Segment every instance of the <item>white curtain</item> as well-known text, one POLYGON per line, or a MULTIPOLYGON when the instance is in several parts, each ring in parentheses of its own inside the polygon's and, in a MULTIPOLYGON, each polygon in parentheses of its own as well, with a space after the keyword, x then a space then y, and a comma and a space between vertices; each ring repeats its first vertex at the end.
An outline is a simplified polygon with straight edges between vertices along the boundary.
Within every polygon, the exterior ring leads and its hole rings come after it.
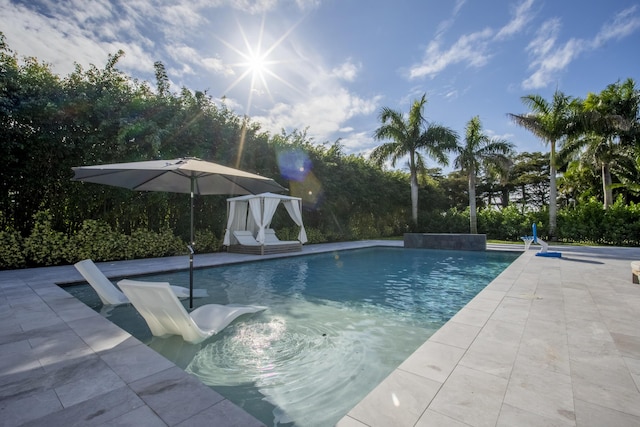
MULTIPOLYGON (((247 230, 251 231, 255 236, 259 229, 259 225, 258 227, 257 222, 254 218, 253 214, 251 214, 247 216, 246 225, 246 230, 247 230)), ((249 205, 247 201, 243 204, 248 208, 249 205)), ((258 221, 260 218, 259 216, 258 221)))
POLYGON ((260 243, 264 243, 264 228, 262 219, 261 208, 261 198, 254 198, 249 200, 249 204, 251 215, 255 223, 258 228, 258 234, 255 239, 260 243), (262 235, 259 234, 262 233, 262 235))
POLYGON ((229 246, 231 243, 231 232, 235 230, 243 230, 247 229, 247 212, 248 206, 247 202, 241 202, 233 201, 229 203, 227 226, 224 237, 223 245, 229 246))
POLYGON ((301 227, 298 236, 298 240, 303 244, 307 242, 307 238, 306 231, 303 224, 302 218, 301 207, 300 208, 301 202, 300 200, 289 200, 283 203, 289 215, 293 220, 295 224, 301 227))
POLYGON ((259 243, 264 243, 265 237, 265 228, 270 225, 273 216, 281 199, 273 198, 264 198, 260 197, 260 198, 251 199, 249 202, 252 215, 258 228, 256 239, 259 243))
POLYGON ((235 213, 235 207, 236 203, 234 202, 229 202, 228 205, 228 213, 227 224, 223 241, 223 245, 228 246, 230 245, 230 239, 231 229, 234 221, 235 213))

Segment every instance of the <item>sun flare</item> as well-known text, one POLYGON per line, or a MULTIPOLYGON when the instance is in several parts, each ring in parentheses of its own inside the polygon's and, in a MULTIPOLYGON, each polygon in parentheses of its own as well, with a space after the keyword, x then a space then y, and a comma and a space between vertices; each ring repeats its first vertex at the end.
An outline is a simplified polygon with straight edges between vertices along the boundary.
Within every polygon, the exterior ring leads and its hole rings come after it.
POLYGON ((248 98, 245 112, 249 115, 254 94, 266 94, 273 99, 268 80, 275 80, 295 90, 298 90, 279 74, 278 70, 278 66, 290 61, 275 58, 274 52, 289 36, 297 26, 299 22, 290 28, 279 38, 265 48, 263 44, 265 37, 265 17, 263 16, 259 32, 257 41, 251 42, 242 25, 238 22, 238 29, 244 44, 243 48, 237 47, 224 40, 218 39, 230 49, 238 55, 240 60, 229 65, 240 71, 238 77, 226 88, 225 93, 230 91, 247 78, 249 81, 249 87, 248 98))
POLYGON ((269 71, 268 67, 269 63, 265 55, 258 52, 252 52, 247 58, 247 60, 245 64, 246 66, 254 76, 261 76, 265 73, 269 71))
MULTIPOLYGON (((286 40, 301 21, 292 26, 279 38, 272 43, 267 48, 263 50, 263 42, 265 31, 265 18, 263 15, 259 33, 257 43, 251 43, 242 26, 237 21, 238 29, 244 43, 244 50, 216 36, 222 43, 239 56, 240 62, 230 64, 231 67, 241 71, 238 77, 225 90, 225 95, 244 80, 249 78, 248 97, 245 110, 246 116, 250 116, 254 95, 260 96, 266 93, 273 102, 273 97, 269 88, 268 79, 273 79, 298 92, 300 91, 278 73, 277 66, 284 63, 296 62, 293 60, 274 59, 274 51, 286 40)), ((238 167, 243 151, 246 130, 243 126, 240 138, 236 167, 238 167)))

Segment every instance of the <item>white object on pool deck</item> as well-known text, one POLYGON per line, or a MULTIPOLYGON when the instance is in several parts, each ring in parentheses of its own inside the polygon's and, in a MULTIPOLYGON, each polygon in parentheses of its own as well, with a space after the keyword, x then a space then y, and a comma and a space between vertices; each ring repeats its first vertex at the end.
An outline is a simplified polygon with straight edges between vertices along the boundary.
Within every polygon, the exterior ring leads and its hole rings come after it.
MULTIPOLYGON (((535 256, 550 257, 561 257, 561 252, 548 252, 548 244, 537 236, 537 227, 535 223, 532 225, 533 237, 533 243, 541 245, 541 249, 535 256)), ((525 244, 526 246, 526 241, 525 244)))
POLYGON ((273 229, 266 229, 265 232, 265 245, 300 245, 300 241, 284 241, 279 239, 273 229))
MULTIPOLYGON (((75 267, 96 292, 104 305, 117 305, 129 303, 129 299, 119 290, 113 284, 100 270, 91 259, 85 259, 74 264, 75 267)), ((189 298, 189 289, 184 287, 176 286, 170 286, 178 298, 189 298)), ((194 289, 193 293, 195 297, 208 297, 207 289, 194 289)))
POLYGON ((520 238, 524 241, 525 247, 525 251, 527 251, 534 240, 534 237, 532 236, 523 236, 520 238))
POLYGON ((640 284, 640 261, 633 261, 629 264, 631 265, 632 273, 632 283, 636 284, 640 284))
POLYGON ((239 244, 232 244, 226 248, 228 252, 262 255, 298 251, 302 251, 302 243, 299 241, 282 241, 278 239, 273 229, 267 229, 265 232, 265 240, 262 244, 256 239, 251 231, 245 230, 235 230, 232 234, 239 244))
POLYGON ((254 237, 252 231, 245 231, 237 230, 233 232, 234 236, 238 241, 240 245, 247 246, 262 246, 254 237))
POLYGON ((117 283, 136 309, 145 320, 154 336, 181 335, 185 341, 196 344, 219 332, 241 315, 263 311, 267 307, 255 306, 206 304, 188 313, 176 296, 167 282, 143 282, 125 279, 117 283))

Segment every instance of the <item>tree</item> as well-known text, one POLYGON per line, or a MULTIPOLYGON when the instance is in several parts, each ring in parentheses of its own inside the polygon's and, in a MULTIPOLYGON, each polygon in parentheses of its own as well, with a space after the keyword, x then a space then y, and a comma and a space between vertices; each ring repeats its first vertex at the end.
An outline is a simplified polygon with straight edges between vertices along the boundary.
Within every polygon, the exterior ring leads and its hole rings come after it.
POLYGON ((511 119, 518 125, 528 130, 550 146, 549 197, 549 240, 553 241, 557 240, 557 218, 556 151, 557 145, 576 134, 577 123, 576 114, 577 105, 575 99, 566 95, 560 91, 556 90, 550 103, 539 95, 527 95, 521 98, 523 103, 532 111, 524 114, 507 114, 511 119))
POLYGON ((467 123, 465 135, 465 145, 459 145, 456 150, 458 154, 454 161, 455 167, 460 169, 466 174, 468 183, 469 193, 470 223, 470 234, 477 234, 476 182, 477 174, 481 168, 491 165, 504 169, 508 169, 509 158, 513 153, 513 144, 503 140, 490 138, 482 132, 482 125, 478 116, 475 116, 467 123))
POLYGON ((374 136, 375 140, 392 140, 375 148, 372 152, 370 157, 379 167, 387 160, 391 159, 391 165, 395 166, 398 160, 408 155, 408 162, 410 177, 412 212, 412 219, 415 226, 418 221, 418 173, 426 168, 424 159, 420 151, 424 151, 427 156, 435 160, 440 164, 444 165, 448 164, 447 152, 454 150, 457 144, 457 134, 452 130, 441 125, 428 123, 423 114, 424 106, 427 102, 425 94, 421 99, 414 102, 406 119, 401 112, 386 107, 382 108, 379 116, 382 126, 375 130, 374 136))
POLYGON ((558 180, 558 198, 560 203, 565 206, 574 207, 580 204, 589 203, 591 199, 603 197, 601 194, 602 188, 599 184, 597 170, 590 165, 582 163, 578 161, 571 161, 568 165, 562 176, 558 180))
POLYGON ((612 173, 616 166, 623 166, 631 153, 631 143, 634 138, 632 134, 638 127, 638 116, 640 101, 640 91, 635 87, 635 83, 632 79, 628 79, 623 83, 611 84, 599 94, 589 93, 582 105, 582 137, 568 140, 559 156, 566 158, 578 154, 584 163, 593 164, 601 170, 604 209, 608 209, 613 204, 612 173))
POLYGON ((548 203, 549 185, 549 155, 538 152, 532 153, 524 152, 515 156, 514 164, 511 170, 511 181, 514 188, 513 202, 520 205, 523 216, 529 209, 538 210, 548 203))

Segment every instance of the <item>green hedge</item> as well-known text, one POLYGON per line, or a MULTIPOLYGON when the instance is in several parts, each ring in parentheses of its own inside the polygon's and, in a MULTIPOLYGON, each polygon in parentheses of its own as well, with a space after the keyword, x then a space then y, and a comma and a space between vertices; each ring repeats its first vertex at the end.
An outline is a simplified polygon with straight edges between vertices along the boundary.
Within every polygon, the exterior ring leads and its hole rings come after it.
MULTIPOLYGON (((30 235, 23 239, 17 231, 9 229, 0 230, 0 269, 11 269, 35 266, 45 266, 74 263, 85 258, 104 261, 183 255, 188 254, 187 243, 175 236, 171 230, 152 231, 144 229, 137 229, 127 235, 112 229, 106 222, 86 220, 75 233, 68 235, 53 228, 51 215, 46 211, 34 214, 35 224, 30 235)), ((561 209, 558 213, 558 237, 561 242, 624 246, 640 246, 640 204, 626 204, 620 199, 605 211, 600 202, 593 200, 575 207, 561 209)), ((483 209, 478 212, 478 231, 491 239, 513 241, 520 241, 521 237, 532 233, 532 224, 536 222, 539 238, 548 239, 548 211, 521 213, 515 205, 503 209, 483 209)), ((388 233, 398 228, 396 224, 392 225, 375 223, 372 216, 350 219, 348 230, 342 234, 314 228, 306 228, 309 244, 318 243, 386 237, 388 233)), ((416 231, 438 233, 469 233, 469 212, 452 209, 441 213, 431 213, 420 220, 416 231)), ((222 246, 220 238, 210 230, 196 231, 194 250, 199 254, 220 251, 222 246)), ((284 240, 297 239, 298 227, 289 227, 277 230, 279 237, 284 240)))

